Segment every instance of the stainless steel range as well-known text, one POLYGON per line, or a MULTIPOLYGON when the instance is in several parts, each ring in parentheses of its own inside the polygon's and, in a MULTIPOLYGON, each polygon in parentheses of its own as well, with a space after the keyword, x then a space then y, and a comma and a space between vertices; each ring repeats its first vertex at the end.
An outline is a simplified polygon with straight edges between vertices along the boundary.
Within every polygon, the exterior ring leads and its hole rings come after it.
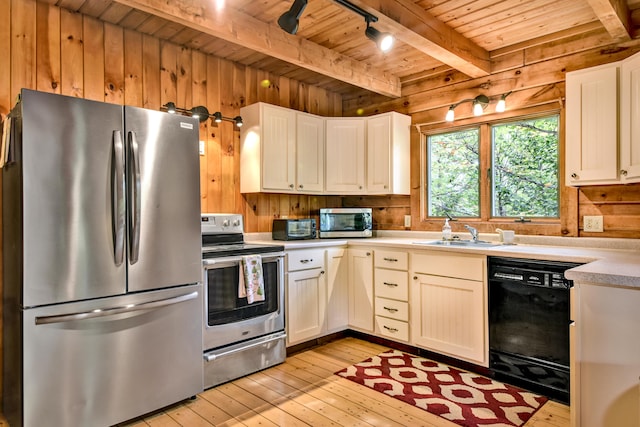
POLYGON ((286 356, 284 306, 284 245, 246 244, 244 240, 242 214, 201 214, 204 300, 204 387, 208 388, 283 362, 286 356), (240 278, 243 262, 256 255, 260 256, 264 289, 264 300, 251 302, 240 293, 240 278))

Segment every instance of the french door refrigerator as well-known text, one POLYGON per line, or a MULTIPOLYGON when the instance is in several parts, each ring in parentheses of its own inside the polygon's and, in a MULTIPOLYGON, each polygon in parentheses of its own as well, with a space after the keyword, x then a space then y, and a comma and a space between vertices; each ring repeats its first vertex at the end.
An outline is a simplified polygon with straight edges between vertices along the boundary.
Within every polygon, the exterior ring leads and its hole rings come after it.
POLYGON ((14 161, 3 168, 4 388, 4 412, 11 426, 110 426, 190 397, 203 390, 202 353, 202 313, 198 130, 198 120, 194 118, 22 89, 20 100, 11 112, 14 161))

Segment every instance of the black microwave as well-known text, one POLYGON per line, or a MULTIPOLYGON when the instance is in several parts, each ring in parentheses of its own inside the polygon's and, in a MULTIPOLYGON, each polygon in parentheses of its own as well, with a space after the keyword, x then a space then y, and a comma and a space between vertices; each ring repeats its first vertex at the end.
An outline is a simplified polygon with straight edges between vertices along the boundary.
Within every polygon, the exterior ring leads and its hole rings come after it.
POLYGON ((320 208, 320 225, 319 238, 339 238, 368 237, 372 236, 372 208, 320 208))
POLYGON ((295 240, 316 239, 316 219, 306 218, 304 219, 273 219, 272 236, 272 240, 295 240))

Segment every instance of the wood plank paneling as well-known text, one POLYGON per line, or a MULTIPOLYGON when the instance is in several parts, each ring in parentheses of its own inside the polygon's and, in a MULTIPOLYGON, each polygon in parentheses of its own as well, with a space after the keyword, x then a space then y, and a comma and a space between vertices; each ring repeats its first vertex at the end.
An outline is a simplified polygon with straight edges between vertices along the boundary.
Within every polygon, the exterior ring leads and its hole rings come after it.
POLYGON ((84 91, 84 80, 82 26, 82 15, 70 12, 62 8, 60 11, 61 25, 61 93, 68 96, 83 97, 84 91))
POLYGON ((36 27, 37 31, 36 46, 36 89, 47 92, 60 93, 61 87, 60 83, 61 79, 60 51, 61 47, 60 14, 60 9, 49 5, 45 3, 38 2, 36 12, 36 27))
POLYGON ((101 87, 104 99, 104 101, 115 104, 124 104, 125 96, 125 81, 124 36, 123 29, 111 24, 104 24, 104 79, 101 87))
POLYGON ((143 107, 143 79, 142 81, 143 72, 142 36, 138 33, 130 30, 124 30, 124 45, 127 49, 124 49, 124 104, 139 107, 143 107))
POLYGON ((83 98, 99 101, 105 101, 105 66, 107 63, 111 71, 116 68, 116 64, 111 64, 111 60, 116 58, 105 58, 106 55, 113 54, 113 49, 109 49, 106 43, 106 27, 99 20, 87 17, 82 18, 83 30, 83 36, 82 40, 83 52, 83 75, 84 89, 83 98))

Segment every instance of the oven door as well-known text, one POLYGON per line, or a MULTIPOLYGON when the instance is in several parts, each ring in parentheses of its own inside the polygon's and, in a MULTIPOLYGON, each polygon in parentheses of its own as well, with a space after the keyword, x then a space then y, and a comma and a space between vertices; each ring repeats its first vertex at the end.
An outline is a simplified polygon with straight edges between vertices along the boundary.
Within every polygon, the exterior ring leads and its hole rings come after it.
POLYGON ((203 260, 204 308, 204 349, 208 350, 266 335, 275 332, 284 330, 284 253, 262 254, 263 277, 265 292, 265 300, 249 304, 246 297, 240 298, 238 294, 242 256, 210 259, 203 260))

